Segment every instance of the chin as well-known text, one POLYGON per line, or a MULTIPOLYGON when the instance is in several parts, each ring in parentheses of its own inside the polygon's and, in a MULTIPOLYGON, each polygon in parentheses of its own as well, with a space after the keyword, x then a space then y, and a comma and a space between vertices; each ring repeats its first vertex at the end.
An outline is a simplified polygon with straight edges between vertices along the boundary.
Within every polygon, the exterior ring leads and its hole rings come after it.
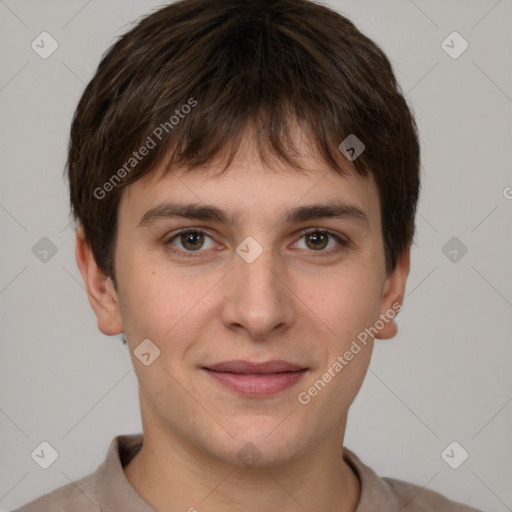
POLYGON ((292 460, 300 455, 304 451, 303 440, 300 434, 278 426, 280 422, 276 421, 272 428, 258 428, 258 422, 235 439, 230 439, 229 462, 235 464, 241 467, 254 468, 260 468, 275 467, 287 464, 292 460))

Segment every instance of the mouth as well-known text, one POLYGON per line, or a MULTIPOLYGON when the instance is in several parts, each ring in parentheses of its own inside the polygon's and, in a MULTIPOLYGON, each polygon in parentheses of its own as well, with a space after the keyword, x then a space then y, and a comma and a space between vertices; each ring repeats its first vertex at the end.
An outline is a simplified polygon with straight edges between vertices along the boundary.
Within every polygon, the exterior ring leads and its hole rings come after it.
POLYGON ((270 361, 261 363, 239 360, 221 362, 201 369, 219 383, 237 393, 249 397, 257 397, 273 395, 278 393, 296 384, 309 370, 309 368, 281 360, 270 361))

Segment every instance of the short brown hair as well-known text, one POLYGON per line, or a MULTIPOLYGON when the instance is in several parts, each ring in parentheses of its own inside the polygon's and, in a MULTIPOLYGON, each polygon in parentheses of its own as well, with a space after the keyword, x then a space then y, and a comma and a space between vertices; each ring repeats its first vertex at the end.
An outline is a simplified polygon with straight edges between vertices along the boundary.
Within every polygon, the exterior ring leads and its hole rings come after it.
POLYGON ((298 125, 305 129, 318 153, 333 169, 342 174, 347 172, 349 160, 337 147, 350 135, 355 135, 365 146, 364 152, 352 162, 354 170, 362 176, 373 175, 379 192, 387 271, 391 271, 413 239, 415 214, 419 191, 419 147, 416 124, 395 77, 389 60, 378 46, 358 30, 350 20, 328 8, 307 0, 183 0, 168 5, 145 17, 110 48, 103 57, 95 75, 83 93, 73 119, 67 162, 72 212, 83 228, 99 267, 115 281, 113 261, 116 233, 118 205, 123 187, 135 181, 165 161, 167 166, 180 165, 189 170, 212 161, 217 155, 226 154, 228 168, 248 127, 253 126, 260 155, 264 161, 268 152, 300 170, 300 164, 292 142, 291 129, 298 125))

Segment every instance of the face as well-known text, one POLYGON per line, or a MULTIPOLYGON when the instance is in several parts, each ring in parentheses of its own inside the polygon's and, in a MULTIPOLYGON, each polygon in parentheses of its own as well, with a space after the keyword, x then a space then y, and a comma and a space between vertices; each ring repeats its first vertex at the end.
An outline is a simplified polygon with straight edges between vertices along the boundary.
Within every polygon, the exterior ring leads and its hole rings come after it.
POLYGON ((262 464, 278 464, 305 453, 329 439, 337 443, 342 439, 348 410, 361 385, 369 364, 373 341, 368 332, 385 339, 397 332, 390 312, 402 300, 409 259, 405 257, 392 274, 386 274, 378 192, 373 180, 352 174, 341 177, 312 155, 304 159, 305 174, 277 163, 269 169, 249 150, 241 151, 224 174, 216 172, 222 167, 212 165, 186 173, 179 169, 166 173, 160 168, 125 188, 119 207, 115 265, 118 290, 98 271, 90 254, 78 236, 77 255, 102 332, 109 334, 125 333, 139 384, 144 429, 186 444, 199 452, 237 465, 247 450, 258 452, 262 464))

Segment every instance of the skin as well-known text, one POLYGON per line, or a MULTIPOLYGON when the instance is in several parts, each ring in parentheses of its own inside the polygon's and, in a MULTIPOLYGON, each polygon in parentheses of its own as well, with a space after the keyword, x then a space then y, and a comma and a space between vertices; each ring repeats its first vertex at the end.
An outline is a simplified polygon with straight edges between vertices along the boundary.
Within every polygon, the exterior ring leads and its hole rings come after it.
MULTIPOLYGON (((391 274, 386 274, 378 192, 374 180, 351 173, 342 177, 316 157, 304 138, 298 144, 306 174, 302 174, 280 162, 265 167, 247 139, 225 174, 217 174, 220 164, 213 163, 185 174, 181 168, 165 174, 160 167, 124 189, 119 208, 115 263, 117 286, 99 269, 81 228, 77 229, 76 256, 101 333, 111 336, 125 332, 138 382, 144 437, 143 449, 123 470, 132 486, 155 510, 242 511, 355 511, 360 495, 360 480, 343 458, 342 447, 349 407, 360 388, 369 365, 373 339, 306 406, 297 401, 298 393, 306 391, 351 345, 359 333, 376 322, 394 303, 402 303, 409 266, 409 248, 391 274), (231 359, 262 361, 281 359, 309 368, 307 373, 293 386, 268 397, 244 397, 220 384, 201 368, 231 359), (219 222, 180 218, 163 218, 144 228, 136 227, 145 212, 163 201, 205 203, 234 212, 236 221, 233 227, 219 222), (368 223, 346 218, 325 218, 280 225, 281 215, 294 207, 339 200, 357 206, 367 217, 368 223), (180 236, 169 243, 171 236, 184 227, 206 230, 203 246, 194 252, 180 244, 180 236), (330 237, 326 247, 317 248, 303 232, 312 228, 331 231, 350 242, 346 248, 330 237), (160 356, 146 367, 133 354, 143 339, 150 339, 160 350, 160 356), (235 252, 238 245, 251 235, 264 251, 250 264, 235 252), (244 465, 236 455, 246 443, 252 443, 262 456, 251 466, 244 465)), ((389 320, 376 336, 381 339, 393 338, 397 331, 396 323, 389 320)))

